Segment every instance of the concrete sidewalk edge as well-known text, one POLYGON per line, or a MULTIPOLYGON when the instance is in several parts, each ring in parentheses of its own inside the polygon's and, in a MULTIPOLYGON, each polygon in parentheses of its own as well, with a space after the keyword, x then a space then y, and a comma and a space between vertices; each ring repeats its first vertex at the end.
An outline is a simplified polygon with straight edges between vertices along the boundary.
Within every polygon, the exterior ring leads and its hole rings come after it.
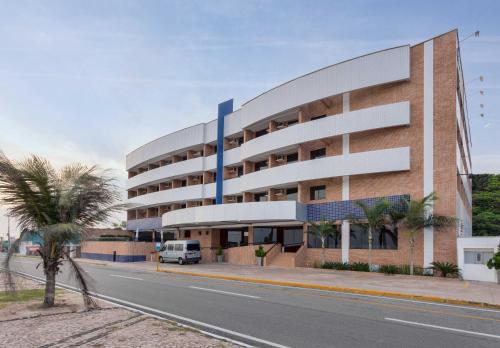
POLYGON ((217 279, 229 280, 246 282, 284 286, 322 290, 365 295, 379 296, 422 301, 438 303, 477 307, 500 310, 500 305, 483 302, 464 300, 427 295, 422 295, 400 292, 373 290, 358 288, 353 288, 307 283, 288 281, 278 281, 269 279, 234 276, 192 272, 167 269, 157 269, 157 272, 161 272, 168 273, 217 279))

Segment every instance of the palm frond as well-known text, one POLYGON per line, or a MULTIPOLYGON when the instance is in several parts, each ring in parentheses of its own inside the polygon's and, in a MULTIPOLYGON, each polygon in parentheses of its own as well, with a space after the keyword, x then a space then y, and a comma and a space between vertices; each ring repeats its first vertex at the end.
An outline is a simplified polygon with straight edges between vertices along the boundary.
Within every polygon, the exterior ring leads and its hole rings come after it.
POLYGON ((98 308, 98 305, 90 295, 89 290, 89 278, 84 270, 80 267, 76 261, 69 256, 69 254, 66 254, 67 259, 69 264, 73 271, 72 273, 80 288, 81 289, 84 302, 84 304, 87 310, 95 308, 98 308))

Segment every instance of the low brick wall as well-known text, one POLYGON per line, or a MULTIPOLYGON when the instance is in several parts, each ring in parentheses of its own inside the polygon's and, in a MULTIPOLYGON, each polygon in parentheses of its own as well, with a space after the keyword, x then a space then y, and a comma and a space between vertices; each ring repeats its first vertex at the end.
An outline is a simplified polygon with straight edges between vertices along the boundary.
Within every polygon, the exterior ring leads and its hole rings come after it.
MULTIPOLYGON (((230 264, 249 265, 256 265, 255 250, 259 247, 255 245, 248 245, 250 246, 235 247, 224 250, 224 260, 230 264)), ((265 251, 269 250, 273 244, 265 244, 267 245, 262 245, 265 251)))
POLYGON ((81 243, 81 257, 84 258, 109 261, 113 261, 113 255, 116 251, 116 262, 132 262, 145 261, 150 259, 150 254, 155 252, 155 243, 149 242, 135 242, 113 241, 87 241, 81 243))

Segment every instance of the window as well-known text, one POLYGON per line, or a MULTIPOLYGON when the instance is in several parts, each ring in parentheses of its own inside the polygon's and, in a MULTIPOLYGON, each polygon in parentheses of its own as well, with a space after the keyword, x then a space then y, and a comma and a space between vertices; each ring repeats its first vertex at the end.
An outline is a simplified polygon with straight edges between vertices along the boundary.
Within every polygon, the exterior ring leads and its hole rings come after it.
POLYGON ((255 163, 255 171, 259 171, 267 168, 268 164, 267 165, 267 161, 260 161, 255 163))
POLYGON ((213 146, 214 150, 215 155, 217 152, 217 145, 215 145, 213 146))
POLYGON ((231 247, 240 246, 244 241, 244 234, 242 230, 229 230, 227 231, 228 235, 228 246, 231 247))
POLYGON ((315 116, 311 118, 311 121, 321 119, 326 117, 328 115, 324 114, 323 115, 315 116))
POLYGON ((292 201, 297 201, 298 195, 298 189, 296 188, 288 188, 290 189, 286 189, 287 200, 292 201))
POLYGON ((187 153, 185 156, 184 154, 181 158, 182 161, 186 161, 187 159, 187 153))
POLYGON ((167 245, 167 251, 173 251, 174 249, 174 244, 171 244, 167 245))
POLYGON ((255 138, 257 138, 261 136, 266 135, 268 131, 267 128, 265 129, 263 129, 255 132, 255 138))
POLYGON ((183 244, 175 244, 175 251, 183 251, 183 244))
POLYGON ((238 203, 242 203, 243 201, 243 196, 237 196, 236 199, 237 204, 238 203))
POLYGON ((242 136, 240 137, 238 137, 237 140, 239 146, 240 146, 242 145, 244 141, 244 137, 242 136))
POLYGON ((217 173, 215 172, 213 172, 213 181, 216 182, 217 178, 217 173))
MULTIPOLYGON (((372 232, 373 236, 373 242, 372 249, 398 249, 398 231, 392 231, 384 226, 383 227, 372 232)), ((365 224, 351 224, 350 229, 350 249, 368 249, 368 226, 365 224)))
POLYGON ((181 187, 185 187, 187 184, 187 180, 181 180, 181 187))
POLYGON ((494 254, 493 250, 491 249, 465 249, 464 252, 464 260, 465 264, 486 264, 488 260, 492 258, 494 254))
POLYGON ((322 158, 326 156, 326 150, 325 148, 321 148, 316 150, 310 151, 310 158, 311 160, 316 159, 322 158))
POLYGON ((191 236, 191 231, 189 230, 185 230, 184 233, 184 238, 190 238, 191 236))
POLYGON ((298 160, 298 153, 293 153, 286 156, 287 163, 291 163, 299 161, 298 160))
POLYGON ((298 123, 298 119, 293 120, 287 121, 287 125, 290 126, 291 126, 298 123))
MULTIPOLYGON (((325 248, 341 248, 341 225, 335 225, 336 232, 325 240, 325 248)), ((314 234, 311 227, 309 225, 308 232, 308 241, 307 239, 308 248, 321 248, 321 238, 320 238, 314 234)))
POLYGON ((254 201, 256 202, 260 202, 267 201, 267 192, 264 192, 260 193, 255 193, 254 196, 254 201))
POLYGON ((315 186, 310 188, 310 200, 318 200, 325 199, 326 196, 325 191, 326 193, 326 189, 325 185, 320 185, 322 186, 315 186))
POLYGON ((242 176, 243 174, 243 166, 238 166, 237 169, 237 173, 238 177, 242 176))
POLYGON ((187 251, 200 251, 200 246, 197 242, 196 244, 187 244, 187 251))
POLYGON ((216 203, 216 199, 212 199, 212 205, 215 205, 216 203))
POLYGON ((277 228, 273 227, 254 227, 254 244, 266 244, 275 243, 277 240, 277 228))
POLYGON ((186 203, 184 203, 180 205, 180 208, 183 209, 187 207, 186 203))

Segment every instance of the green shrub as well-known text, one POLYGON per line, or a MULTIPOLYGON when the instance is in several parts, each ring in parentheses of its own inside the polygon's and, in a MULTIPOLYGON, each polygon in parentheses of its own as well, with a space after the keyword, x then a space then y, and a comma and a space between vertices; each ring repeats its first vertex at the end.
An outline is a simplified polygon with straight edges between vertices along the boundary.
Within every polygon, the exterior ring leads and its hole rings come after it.
POLYGON ((460 273, 460 271, 457 265, 452 263, 435 261, 431 263, 432 267, 433 270, 438 271, 439 271, 442 277, 446 277, 448 275, 454 276, 458 276, 460 273))
POLYGON ((336 262, 326 262, 320 267, 326 269, 345 270, 350 270, 349 265, 348 263, 336 262))
POLYGON ((391 275, 399 273, 399 268, 395 265, 381 265, 378 272, 386 274, 391 275))
POLYGON ((491 259, 487 261, 487 267, 490 269, 500 270, 500 244, 499 246, 499 251, 494 254, 494 255, 491 259))
POLYGON ((262 246, 261 244, 255 251, 255 256, 258 257, 265 257, 266 253, 263 247, 262 246))
POLYGON ((356 263, 350 264, 350 265, 349 269, 353 271, 368 272, 370 272, 369 263, 357 262, 356 263))

